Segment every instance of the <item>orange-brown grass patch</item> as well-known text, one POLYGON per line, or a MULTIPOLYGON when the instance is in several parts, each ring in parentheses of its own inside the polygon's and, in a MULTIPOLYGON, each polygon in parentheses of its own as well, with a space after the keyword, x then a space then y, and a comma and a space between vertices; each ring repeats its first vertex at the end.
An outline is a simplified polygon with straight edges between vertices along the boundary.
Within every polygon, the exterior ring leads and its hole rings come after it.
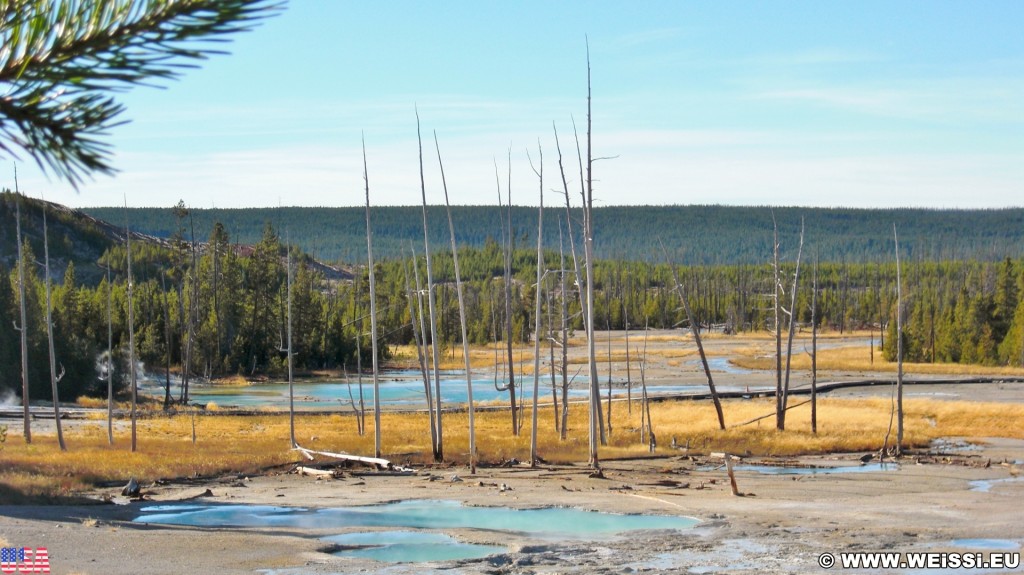
MULTIPOLYGON (((393 355, 387 367, 396 367, 412 369, 418 369, 418 358, 415 347, 411 345, 390 346, 393 355)), ((439 364, 440 369, 447 370, 460 370, 465 368, 463 353, 463 348, 461 344, 456 344, 442 351, 439 364)), ((470 346, 470 363, 471 369, 481 369, 492 368, 494 364, 494 347, 480 346, 470 346)), ((517 358, 519 353, 528 350, 532 359, 532 346, 528 348, 520 345, 512 347, 517 358)), ((427 365, 432 368, 432 352, 428 348, 427 365)))
MULTIPOLYGON (((301 460, 289 447, 288 418, 286 413, 251 416, 205 415, 197 412, 168 416, 154 415, 138 421, 138 452, 130 453, 127 433, 118 431, 115 446, 107 445, 105 425, 72 425, 65 432, 68 452, 60 452, 54 436, 36 432, 32 445, 10 435, 0 455, 0 502, 38 501, 71 496, 98 482, 137 479, 144 484, 155 479, 235 473, 255 474, 272 467, 301 460), (193 417, 197 442, 192 442, 193 417)), ((881 398, 861 399, 822 399, 818 405, 818 434, 809 432, 809 404, 789 410, 785 432, 775 430, 774 399, 728 400, 723 403, 727 426, 770 415, 759 422, 719 431, 713 406, 706 402, 678 401, 651 404, 651 416, 661 455, 679 453, 669 447, 673 436, 684 446, 689 439, 692 454, 725 451, 738 454, 787 456, 830 452, 875 451, 882 446, 889 423, 891 401, 881 398)), ((1024 405, 909 399, 905 401, 905 447, 923 446, 936 437, 950 436, 1024 438, 1024 405)), ((352 413, 296 416, 297 439, 305 448, 373 455, 373 416, 368 414, 366 435, 358 436, 352 413)), ((512 458, 529 460, 531 413, 528 401, 522 412, 522 432, 517 436, 510 433, 511 419, 509 411, 476 411, 476 429, 479 460, 494 463, 512 458)), ((431 457, 426 413, 386 413, 381 414, 383 455, 398 463, 428 463, 431 457)), ((541 405, 538 411, 538 452, 551 462, 586 462, 588 439, 586 401, 570 404, 568 439, 562 441, 554 429, 554 415, 550 405, 541 405)), ((602 459, 647 455, 647 446, 640 443, 640 405, 613 401, 609 445, 599 448, 602 459)), ((463 411, 443 415, 446 460, 462 464, 468 461, 468 415, 463 411)))
POLYGON ((233 374, 216 378, 210 382, 218 386, 247 386, 251 385, 251 382, 241 375, 233 374))
MULTIPOLYGON (((818 351, 817 366, 819 370, 846 371, 867 371, 896 372, 897 363, 886 361, 881 351, 876 348, 872 356, 871 346, 850 346, 818 351)), ((937 364, 904 362, 904 373, 963 375, 1024 375, 1024 369, 1017 367, 1007 367, 936 363, 937 364)), ((774 369, 775 363, 774 357, 751 357, 743 353, 737 352, 737 356, 731 360, 735 365, 748 369, 774 369)), ((810 347, 809 342, 795 342, 791 365, 794 370, 810 370, 810 355, 803 350, 810 347)))
POLYGON ((74 402, 78 405, 85 408, 107 408, 107 400, 103 398, 90 397, 86 396, 81 396, 74 402))

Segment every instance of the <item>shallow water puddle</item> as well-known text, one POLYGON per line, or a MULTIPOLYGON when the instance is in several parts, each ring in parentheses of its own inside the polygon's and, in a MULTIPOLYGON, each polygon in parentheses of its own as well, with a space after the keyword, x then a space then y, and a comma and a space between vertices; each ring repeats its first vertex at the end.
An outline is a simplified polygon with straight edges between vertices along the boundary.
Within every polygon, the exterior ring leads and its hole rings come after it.
POLYGON ((985 480, 978 480, 970 481, 969 486, 970 491, 983 492, 990 492, 994 486, 1005 483, 1016 482, 1024 480, 1024 477, 1008 477, 1008 478, 985 480))
POLYGON ((787 466, 757 465, 738 465, 733 468, 737 471, 750 471, 770 475, 807 475, 830 474, 859 473, 895 471, 899 469, 898 464, 888 463, 875 463, 871 464, 828 467, 809 467, 787 466))
POLYGON ((379 531, 350 533, 322 538, 323 540, 349 548, 341 550, 336 554, 344 556, 371 559, 382 562, 399 563, 426 562, 471 559, 481 558, 506 551, 506 547, 500 546, 463 543, 448 535, 441 533, 414 531, 379 531))
POLYGON ((286 527, 312 529, 391 527, 404 530, 348 533, 325 537, 324 541, 351 548, 342 550, 341 555, 397 563, 481 558, 505 551, 505 547, 462 543, 446 534, 412 529, 472 529, 513 532, 544 539, 577 539, 598 538, 636 530, 690 529, 699 521, 693 518, 655 515, 631 515, 586 511, 570 508, 514 509, 502 507, 471 507, 456 501, 411 500, 378 505, 315 509, 293 507, 213 504, 159 505, 143 507, 135 522, 211 527, 286 527))
POLYGON ((951 542, 952 546, 974 549, 978 549, 998 551, 1014 551, 1022 547, 1018 542, 1012 540, 996 539, 958 539, 951 542))
POLYGON ((276 526, 314 529, 361 527, 391 527, 425 529, 468 528, 519 532, 538 537, 580 538, 585 536, 610 535, 627 531, 651 529, 689 529, 698 522, 695 518, 654 515, 629 515, 586 511, 568 508, 516 509, 501 507, 468 507, 456 501, 410 500, 389 504, 318 509, 249 505, 163 505, 143 507, 137 522, 200 526, 226 526, 259 527, 276 526))

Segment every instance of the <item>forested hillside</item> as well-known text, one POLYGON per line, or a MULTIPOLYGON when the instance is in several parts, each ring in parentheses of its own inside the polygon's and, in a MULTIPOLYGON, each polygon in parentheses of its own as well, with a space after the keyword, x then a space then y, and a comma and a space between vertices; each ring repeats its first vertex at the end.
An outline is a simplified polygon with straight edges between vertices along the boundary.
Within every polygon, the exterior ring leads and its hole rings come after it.
MULTIPOLYGON (((280 376, 284 371, 288 272, 291 263, 294 357, 300 370, 349 368, 369 365, 368 276, 365 266, 351 268, 348 276, 323 267, 294 245, 288 247, 278 226, 265 223, 256 243, 239 244, 226 227, 215 223, 210 233, 192 235, 187 212, 179 210, 171 237, 164 241, 133 234, 131 297, 134 306, 136 354, 150 370, 170 370, 206 377, 234 374, 280 376)), ((128 277, 126 244, 118 228, 60 207, 5 192, 0 237, 0 329, 0 389, 20 390, 19 332, 12 327, 21 325, 16 231, 12 210, 21 203, 30 387, 33 398, 50 398, 47 355, 45 279, 42 274, 42 212, 48 213, 53 286, 56 363, 67 371, 59 386, 64 398, 103 392, 99 377, 110 328, 119 374, 128 351, 128 277), (97 280, 83 283, 86 268, 97 280)), ((973 243, 989 236, 989 250, 1016 254, 999 259, 935 260, 904 256, 903 281, 906 357, 915 361, 1021 365, 1024 361, 1024 264, 1015 248, 990 231, 976 233, 973 243)), ((541 297, 541 335, 561 330, 563 300, 570 329, 581 329, 581 298, 565 230, 563 265, 556 238, 545 251, 544 280, 536 289, 536 252, 521 238, 510 258, 512 274, 506 281, 503 246, 484 237, 479 247, 461 246, 459 256, 465 286, 468 339, 476 344, 533 339, 535 304, 541 297)), ((632 258, 596 260, 594 274, 594 314, 598 329, 682 328, 686 325, 671 267, 654 251, 637 249, 632 258)), ((886 330, 886 352, 893 357, 896 267, 890 252, 891 223, 877 224, 879 257, 875 262, 818 261, 818 304, 813 320, 831 330, 867 329, 886 330)), ((698 323, 731 332, 774 329, 770 300, 774 283, 767 244, 757 263, 722 265, 679 265, 680 278, 698 323)), ((416 269, 426 279, 421 242, 415 242, 419 258, 379 258, 375 271, 381 356, 387 356, 389 346, 413 342, 412 314, 426 290, 416 289, 416 269)), ((451 252, 438 248, 433 259, 438 307, 438 343, 447 351, 460 340, 451 252)), ((819 240, 808 231, 795 310, 796 321, 806 326, 812 319, 812 264, 819 240)), ((792 278, 797 241, 790 233, 781 240, 782 278, 792 278)), ((659 216, 649 213, 650 225, 632 224, 622 237, 639 237, 658 227, 659 216)), ((417 228, 416 219, 407 213, 400 227, 411 235, 417 228)), ((967 224, 945 221, 943 233, 954 235, 967 224)), ((973 213, 979 218, 1013 215, 1005 211, 973 213)), ((362 221, 348 232, 364 243, 362 221)), ((799 211, 777 210, 775 216, 793 219, 799 211)), ((729 234, 716 234, 719 244, 731 244, 729 234)), ((769 235, 766 229, 748 233, 769 235)))
MULTIPOLYGON (((803 208, 774 208, 782 244, 795 245, 802 217, 805 221, 808 246, 823 261, 858 263, 886 261, 892 258, 892 224, 898 225, 904 255, 911 261, 968 260, 996 261, 1024 253, 1024 209, 966 210, 803 208)), ((765 264, 771 253, 772 209, 764 207, 698 206, 613 206, 595 208, 595 248, 598 258, 656 262, 665 260, 658 242, 663 242, 672 260, 694 264, 765 264)), ((247 209, 191 209, 197 237, 207 238, 215 222, 220 222, 236 242, 257 243, 267 222, 320 261, 355 263, 366 261, 363 208, 325 208, 290 207, 247 209)), ((409 252, 409 241, 422 241, 422 220, 419 206, 373 207, 375 256, 389 259, 409 252)), ((488 238, 500 239, 499 209, 495 206, 456 206, 451 209, 460 244, 481 248, 488 238)), ((169 238, 181 225, 172 208, 135 208, 128 211, 134 230, 169 238)), ((535 244, 537 208, 514 207, 512 218, 517 247, 535 244)), ((445 246, 449 236, 443 206, 429 208, 431 245, 445 246)), ((556 222, 565 218, 565 207, 545 209, 544 244, 556 248, 560 231, 556 222)), ((124 208, 89 208, 82 210, 98 218, 116 222, 124 221, 124 208)), ((573 211, 577 230, 581 213, 573 211)))

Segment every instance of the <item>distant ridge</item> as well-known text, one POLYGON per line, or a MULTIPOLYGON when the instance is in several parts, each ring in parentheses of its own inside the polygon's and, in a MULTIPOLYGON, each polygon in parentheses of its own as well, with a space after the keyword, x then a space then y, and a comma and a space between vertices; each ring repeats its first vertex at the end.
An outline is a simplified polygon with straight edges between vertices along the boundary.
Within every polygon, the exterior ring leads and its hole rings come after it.
MULTIPOLYGON (((943 210, 912 208, 874 209, 779 207, 774 208, 784 255, 795 248, 801 217, 805 220, 807 253, 823 261, 880 262, 892 259, 892 229, 894 222, 899 230, 902 255, 910 260, 944 260, 973 259, 992 261, 1024 254, 1024 208, 973 210, 943 210)), ((611 206, 595 208, 595 247, 598 258, 663 261, 659 238, 674 261, 690 264, 759 264, 767 262, 771 254, 772 208, 707 205, 682 206, 611 206)), ((362 207, 323 208, 288 207, 233 209, 192 209, 197 237, 206 240, 215 221, 223 222, 234 243, 256 243, 267 221, 319 261, 357 263, 365 261, 365 215, 362 207)), ((413 206, 372 207, 375 255, 389 259, 408 254, 409 241, 422 242, 421 208, 413 206)), ((459 245, 481 247, 489 240, 501 238, 497 206, 453 206, 452 211, 459 245)), ((131 208, 129 214, 133 229, 156 237, 169 237, 178 225, 171 208, 131 208)), ((536 223, 536 208, 513 207, 513 223, 517 246, 532 245, 536 223)), ((429 206, 430 235, 434 246, 447 246, 448 235, 444 206, 429 206)), ((565 220, 565 208, 545 208, 544 240, 548 250, 558 250, 559 219, 565 220)), ((84 212, 104 221, 124 221, 124 208, 82 208, 84 212)), ((580 211, 575 210, 574 230, 579 231, 580 211)))

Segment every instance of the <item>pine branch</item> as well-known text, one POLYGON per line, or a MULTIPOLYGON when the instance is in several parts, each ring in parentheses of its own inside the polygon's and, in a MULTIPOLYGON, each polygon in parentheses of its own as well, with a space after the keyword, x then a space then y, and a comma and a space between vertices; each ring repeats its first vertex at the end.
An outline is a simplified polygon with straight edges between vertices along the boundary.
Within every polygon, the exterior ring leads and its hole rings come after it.
POLYGON ((150 79, 172 79, 199 60, 224 52, 214 48, 225 36, 250 30, 261 20, 278 13, 284 4, 279 0, 95 0, 87 2, 75 0, 7 0, 0 7, 0 152, 16 157, 18 148, 28 153, 45 172, 48 168, 77 187, 88 174, 115 172, 109 161, 112 148, 100 139, 121 122, 117 118, 125 109, 108 94, 146 83, 150 79))

